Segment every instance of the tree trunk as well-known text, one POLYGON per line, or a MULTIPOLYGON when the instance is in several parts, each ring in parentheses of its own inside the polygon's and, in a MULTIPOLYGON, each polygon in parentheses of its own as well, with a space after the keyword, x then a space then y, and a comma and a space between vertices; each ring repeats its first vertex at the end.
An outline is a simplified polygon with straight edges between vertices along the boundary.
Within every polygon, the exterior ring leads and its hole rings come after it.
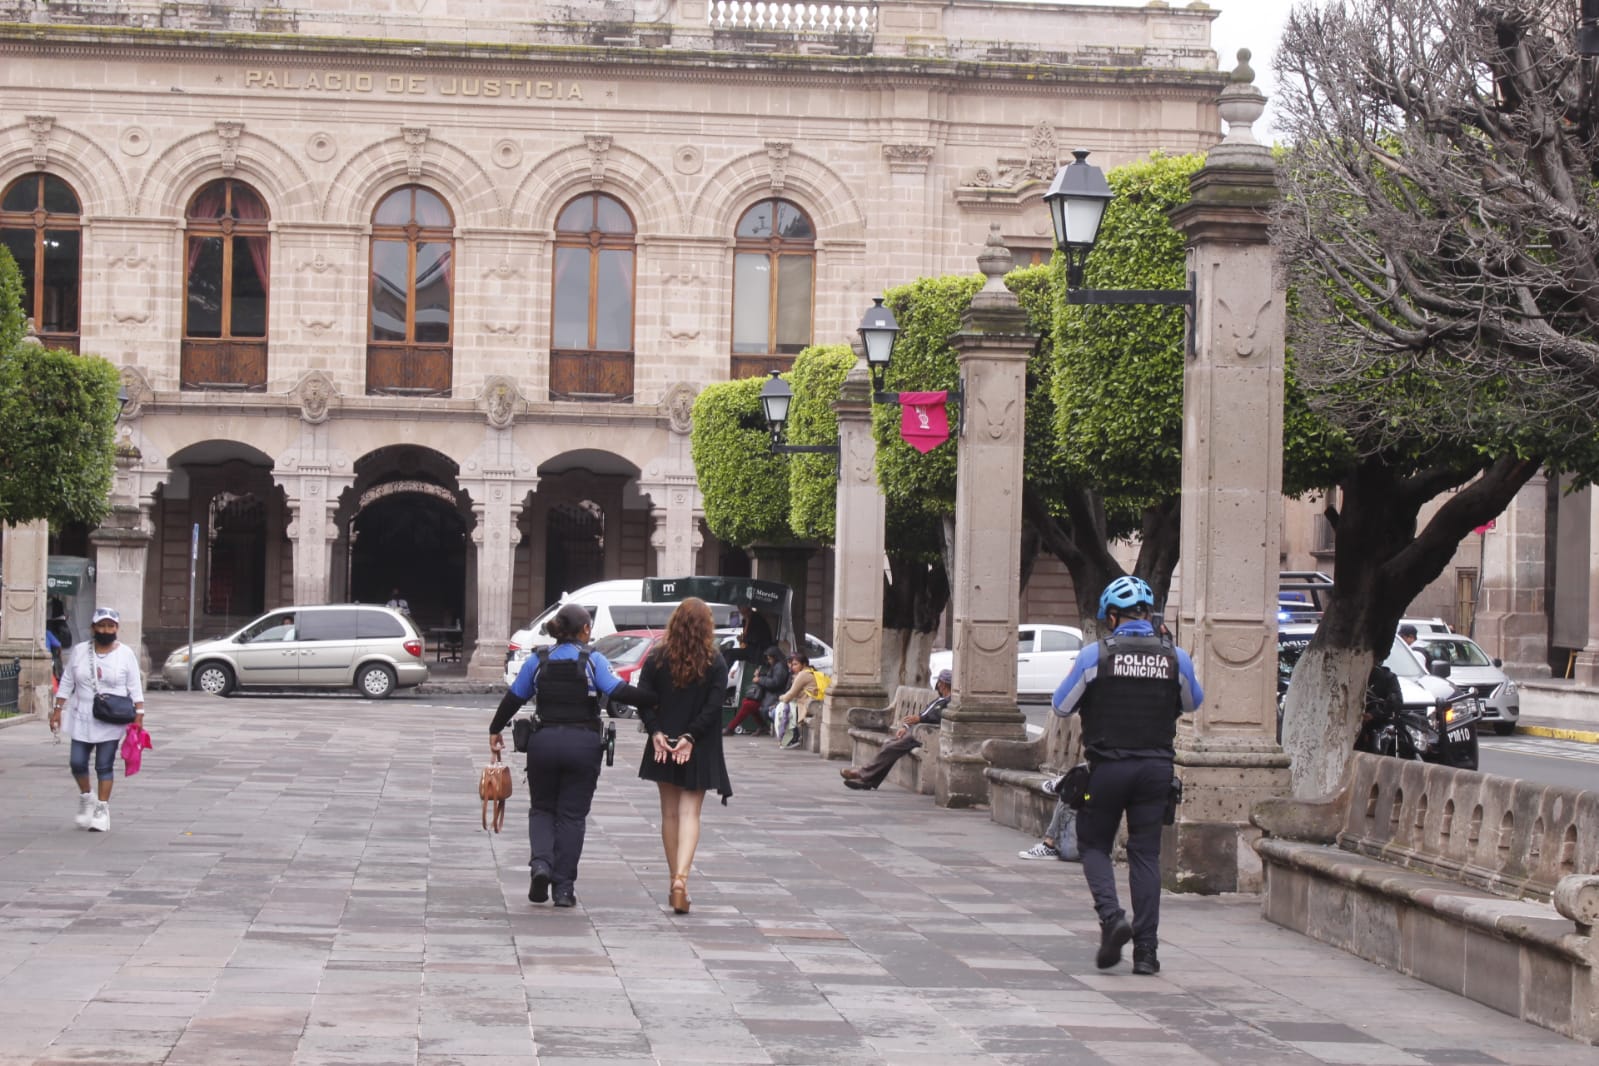
POLYGON ((1306 799, 1332 795, 1343 780, 1363 709, 1365 688, 1373 663, 1386 657, 1395 641, 1397 622, 1416 595, 1443 572, 1465 534, 1499 514, 1538 468, 1537 461, 1504 458, 1482 467, 1438 467, 1402 479, 1380 456, 1363 460, 1342 486, 1343 509, 1336 515, 1335 586, 1315 635, 1297 666, 1285 700, 1282 747, 1292 760, 1293 794, 1306 799), (1445 503, 1418 534, 1416 526, 1420 508, 1441 493, 1466 484, 1445 503))

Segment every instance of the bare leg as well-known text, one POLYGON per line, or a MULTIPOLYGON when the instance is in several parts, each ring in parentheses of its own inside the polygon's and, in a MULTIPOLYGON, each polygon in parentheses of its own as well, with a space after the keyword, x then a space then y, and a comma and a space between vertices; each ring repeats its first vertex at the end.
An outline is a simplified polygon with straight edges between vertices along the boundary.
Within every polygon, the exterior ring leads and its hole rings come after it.
POLYGON ((679 800, 682 790, 673 784, 657 781, 660 798, 661 812, 661 832, 666 859, 668 863, 670 876, 674 877, 678 874, 677 857, 679 834, 679 800))
POLYGON ((678 876, 687 877, 692 865, 700 834, 701 812, 705 791, 678 789, 676 868, 678 876))
POLYGON ((103 802, 109 801, 112 791, 113 779, 106 779, 98 782, 98 799, 103 802))
POLYGON ((92 791, 91 786, 91 778, 86 774, 84 775, 73 775, 78 787, 79 793, 88 793, 92 791))

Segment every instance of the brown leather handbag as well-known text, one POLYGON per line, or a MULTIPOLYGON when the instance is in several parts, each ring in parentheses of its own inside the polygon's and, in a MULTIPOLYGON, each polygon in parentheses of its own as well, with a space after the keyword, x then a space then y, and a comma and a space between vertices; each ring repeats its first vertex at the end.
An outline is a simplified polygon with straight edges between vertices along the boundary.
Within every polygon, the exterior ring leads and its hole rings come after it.
POLYGON ((495 751, 490 764, 481 769, 479 791, 482 804, 482 823, 485 830, 491 829, 490 805, 493 804, 492 829, 496 834, 501 830, 505 817, 506 800, 512 795, 512 782, 510 768, 501 762, 500 753, 495 751))

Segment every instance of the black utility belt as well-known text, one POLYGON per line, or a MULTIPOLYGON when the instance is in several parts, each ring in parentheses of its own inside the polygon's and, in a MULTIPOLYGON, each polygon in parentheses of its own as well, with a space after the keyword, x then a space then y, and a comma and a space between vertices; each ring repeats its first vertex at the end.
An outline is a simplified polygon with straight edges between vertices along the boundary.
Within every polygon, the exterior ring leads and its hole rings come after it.
POLYGON ((588 720, 578 721, 558 721, 550 722, 535 720, 534 731, 551 728, 574 728, 587 730, 598 734, 602 732, 602 725, 598 718, 588 720))

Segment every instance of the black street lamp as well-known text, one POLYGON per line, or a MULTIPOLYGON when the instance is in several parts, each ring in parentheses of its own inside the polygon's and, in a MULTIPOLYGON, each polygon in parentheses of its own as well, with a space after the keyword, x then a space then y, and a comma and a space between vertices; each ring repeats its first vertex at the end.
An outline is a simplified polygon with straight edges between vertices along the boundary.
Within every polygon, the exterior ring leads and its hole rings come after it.
MULTIPOLYGON (((901 393, 884 391, 886 373, 890 365, 900 329, 891 309, 885 306, 883 298, 874 296, 874 306, 868 309, 858 330, 866 356, 873 383, 872 401, 877 404, 900 405, 901 393)), ((960 388, 947 390, 947 403, 963 407, 964 391, 960 388)), ((958 436, 964 419, 952 419, 953 432, 958 436)))
POLYGON ((117 395, 118 409, 118 418, 121 418, 130 402, 131 397, 124 382, 119 387, 117 395))
MULTIPOLYGON (((1067 257, 1067 303, 1077 305, 1134 305, 1179 306, 1189 309, 1186 349, 1190 357, 1194 351, 1193 309, 1196 301, 1194 275, 1190 271, 1188 288, 1171 290, 1139 290, 1129 289, 1099 290, 1082 288, 1084 264, 1094 245, 1105 210, 1113 196, 1100 168, 1086 162, 1089 151, 1076 149, 1073 162, 1062 167, 1057 173, 1044 199, 1050 210, 1057 249, 1067 257)), ((1598 4, 1599 0, 1584 0, 1598 4)))
POLYGON ((786 423, 793 398, 792 388, 779 376, 781 372, 774 370, 769 372, 769 380, 763 384, 760 393, 760 401, 764 418, 770 434, 769 451, 774 454, 838 454, 840 447, 836 444, 794 445, 783 443, 786 423))

